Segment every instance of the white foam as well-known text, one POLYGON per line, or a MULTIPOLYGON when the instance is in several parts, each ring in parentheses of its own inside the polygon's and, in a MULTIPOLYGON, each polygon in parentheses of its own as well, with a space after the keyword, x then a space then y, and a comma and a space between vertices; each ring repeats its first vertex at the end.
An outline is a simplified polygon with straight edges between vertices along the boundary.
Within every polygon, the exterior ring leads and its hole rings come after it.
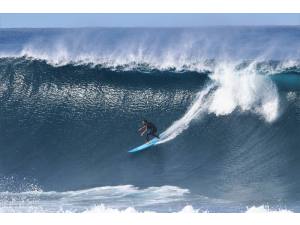
POLYGON ((128 208, 121 210, 123 209, 117 209, 108 207, 103 204, 100 204, 100 205, 92 207, 92 208, 85 211, 82 213, 142 213, 136 210, 136 209, 132 207, 128 207, 128 208))
POLYGON ((266 205, 263 205, 259 206, 253 206, 247 209, 245 213, 293 213, 293 211, 285 209, 272 209, 268 206, 266 205))
POLYGON ((255 68, 252 63, 247 68, 240 70, 236 70, 234 65, 228 64, 224 64, 219 66, 211 76, 212 80, 217 83, 218 87, 211 95, 209 101, 210 101, 208 111, 218 116, 221 115, 227 115, 236 110, 240 110, 242 112, 247 112, 249 111, 260 115, 268 122, 274 121, 278 117, 279 107, 279 99, 277 90, 274 84, 266 76, 258 75, 255 68))
MULTIPOLYGON (((189 194, 189 190, 173 186, 150 187, 143 189, 130 185, 122 185, 118 186, 106 186, 74 191, 58 192, 53 191, 45 192, 41 190, 37 190, 22 192, 0 192, 0 213, 18 213, 22 212, 33 213, 49 212, 56 213, 71 213, 75 212, 88 213, 111 213, 115 214, 147 213, 167 212, 176 213, 209 213, 210 208, 213 212, 215 208, 208 203, 204 203, 205 210, 196 209, 193 205, 187 204, 189 197, 185 194, 189 194), (175 205, 187 203, 180 209, 175 205), (175 206, 175 210, 171 208, 175 206)), ((274 209, 265 204, 261 206, 253 206, 248 208, 243 212, 248 213, 292 213, 292 210, 282 209, 274 209)), ((203 196, 198 195, 192 198, 194 200, 198 199, 200 204, 203 196)))
MULTIPOLYGON (((130 207, 123 209, 117 209, 108 207, 103 204, 100 205, 96 206, 95 206, 83 212, 86 213, 157 213, 154 211, 139 211, 134 208, 135 207, 130 207)), ((245 212, 243 213, 294 213, 293 211, 286 209, 272 209, 268 206, 266 205, 262 205, 260 206, 254 206, 247 208, 245 212)), ((203 211, 196 209, 191 205, 185 205, 181 210, 173 212, 171 213, 182 213, 186 214, 187 213, 210 213, 207 210, 203 211)))
POLYGON ((228 63, 224 63, 219 65, 211 76, 212 84, 197 93, 196 97, 184 115, 174 123, 161 134, 161 139, 158 144, 172 140, 188 128, 191 122, 195 119, 199 118, 206 113, 214 114, 217 116, 224 116, 238 110, 242 113, 249 112, 259 115, 267 122, 273 122, 279 117, 279 98, 277 89, 270 79, 267 77, 256 73, 255 64, 251 64, 243 69, 236 69, 236 65, 228 63))
POLYGON ((148 55, 141 50, 138 50, 131 52, 127 49, 130 52, 114 51, 109 54, 104 54, 89 52, 88 53, 82 52, 76 54, 71 52, 63 45, 55 44, 51 50, 47 49, 38 49, 30 44, 26 46, 17 54, 2 54, 2 57, 25 57, 29 59, 44 60, 49 64, 53 66, 63 66, 71 63, 77 65, 100 65, 104 67, 112 69, 121 68, 124 70, 129 70, 138 69, 141 65, 145 65, 150 69, 157 69, 163 71, 171 69, 177 71, 193 71, 202 72, 211 71, 214 67, 205 59, 192 59, 188 57, 180 56, 176 53, 167 51, 160 56, 152 53, 148 55))
MULTIPOLYGON (((117 209, 108 207, 103 204, 97 206, 95 206, 83 212, 86 213, 123 213, 121 214, 128 213, 157 213, 154 211, 139 211, 134 208, 135 207, 130 207, 123 209, 117 209)), ((190 213, 207 213, 207 211, 205 211, 201 212, 200 210, 192 208, 194 207, 190 205, 186 205, 186 206, 181 209, 181 210, 173 212, 171 213, 185 213, 183 214, 190 213)))
POLYGON ((77 212, 90 211, 95 212, 108 211, 112 212, 127 209, 125 212, 135 212, 133 207, 145 207, 162 204, 171 204, 183 200, 188 193, 189 195, 189 190, 180 188, 175 186, 170 186, 150 187, 142 189, 131 185, 121 185, 117 186, 110 186, 98 187, 87 189, 61 192, 51 191, 46 192, 41 190, 37 190, 22 192, 0 192, 0 212, 77 212))
POLYGON ((293 92, 291 91, 287 93, 286 96, 287 100, 290 101, 295 101, 297 99, 297 95, 296 92, 293 92))
POLYGON ((173 139, 181 133, 188 128, 192 120, 198 117, 203 113, 206 108, 205 98, 209 92, 213 87, 213 85, 210 85, 207 87, 202 91, 201 91, 197 94, 195 99, 189 108, 186 112, 180 119, 176 121, 165 131, 161 134, 161 138, 159 142, 157 143, 160 144, 169 141, 173 139))
MULTIPOLYGON (((201 45, 197 46, 197 40, 179 39, 176 43, 176 48, 173 44, 151 43, 147 43, 148 40, 126 40, 129 42, 120 41, 111 46, 106 46, 101 40, 92 46, 89 40, 85 40, 81 43, 72 39, 68 39, 63 36, 57 39, 49 41, 41 40, 34 40, 22 46, 21 50, 8 52, 0 50, 0 57, 25 57, 31 59, 44 60, 48 63, 54 66, 62 66, 71 63, 77 65, 87 64, 90 65, 101 65, 111 69, 122 68, 125 70, 135 69, 142 65, 146 65, 150 68, 164 71, 171 69, 177 71, 181 71, 186 70, 200 72, 214 71, 216 64, 222 63, 230 61, 237 63, 242 60, 220 52, 213 57, 209 55, 210 49, 206 51, 206 47, 201 45)), ((299 59, 283 59, 276 65, 268 62, 267 56, 256 56, 256 62, 260 63, 260 70, 267 74, 271 74, 278 73, 290 68, 299 67, 300 63, 299 59)), ((247 57, 243 60, 248 61, 247 57)))

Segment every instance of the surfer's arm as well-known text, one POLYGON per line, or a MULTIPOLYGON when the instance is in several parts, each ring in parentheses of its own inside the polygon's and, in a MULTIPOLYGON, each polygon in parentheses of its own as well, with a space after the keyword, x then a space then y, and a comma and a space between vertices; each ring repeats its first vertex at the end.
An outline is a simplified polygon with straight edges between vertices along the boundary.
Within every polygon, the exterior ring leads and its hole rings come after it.
POLYGON ((141 133, 141 137, 142 136, 146 133, 147 129, 146 129, 141 133))
POLYGON ((144 132, 145 131, 147 127, 145 126, 142 127, 138 129, 140 130, 137 131, 141 131, 144 132))
POLYGON ((139 130, 143 131, 141 132, 141 136, 143 136, 147 130, 147 126, 141 127, 144 128, 139 130))

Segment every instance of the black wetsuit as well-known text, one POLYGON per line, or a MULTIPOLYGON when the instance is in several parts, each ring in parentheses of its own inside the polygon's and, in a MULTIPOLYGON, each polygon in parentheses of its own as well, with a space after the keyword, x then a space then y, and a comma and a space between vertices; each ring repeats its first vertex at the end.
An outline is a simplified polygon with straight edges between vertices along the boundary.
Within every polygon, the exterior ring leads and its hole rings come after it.
POLYGON ((150 140, 150 136, 156 137, 158 138, 160 137, 156 134, 157 130, 156 126, 152 123, 151 122, 147 122, 146 124, 147 128, 147 132, 146 139, 148 141, 150 140))

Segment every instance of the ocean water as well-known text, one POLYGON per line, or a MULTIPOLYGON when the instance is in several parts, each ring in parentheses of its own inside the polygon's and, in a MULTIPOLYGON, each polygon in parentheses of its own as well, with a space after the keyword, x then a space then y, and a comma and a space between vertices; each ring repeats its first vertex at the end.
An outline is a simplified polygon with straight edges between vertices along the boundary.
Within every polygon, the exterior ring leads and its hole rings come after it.
POLYGON ((0 212, 118 212, 122 213, 157 212, 300 212, 300 26, 279 27, 214 27, 192 28, 92 28, 70 29, 0 29, 0 212), (144 137, 140 137, 137 131, 143 117, 157 125, 161 138, 158 145, 137 154, 128 154, 128 150, 145 142, 144 137))

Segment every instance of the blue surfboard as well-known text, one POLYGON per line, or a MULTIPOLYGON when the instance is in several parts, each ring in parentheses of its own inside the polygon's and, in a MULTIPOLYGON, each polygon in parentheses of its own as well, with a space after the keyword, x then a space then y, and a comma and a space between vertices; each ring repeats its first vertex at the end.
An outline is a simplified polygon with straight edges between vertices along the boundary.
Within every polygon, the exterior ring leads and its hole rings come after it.
POLYGON ((132 153, 144 150, 152 146, 156 145, 159 139, 155 137, 155 138, 152 139, 148 142, 140 146, 135 148, 128 151, 130 153, 132 153))

